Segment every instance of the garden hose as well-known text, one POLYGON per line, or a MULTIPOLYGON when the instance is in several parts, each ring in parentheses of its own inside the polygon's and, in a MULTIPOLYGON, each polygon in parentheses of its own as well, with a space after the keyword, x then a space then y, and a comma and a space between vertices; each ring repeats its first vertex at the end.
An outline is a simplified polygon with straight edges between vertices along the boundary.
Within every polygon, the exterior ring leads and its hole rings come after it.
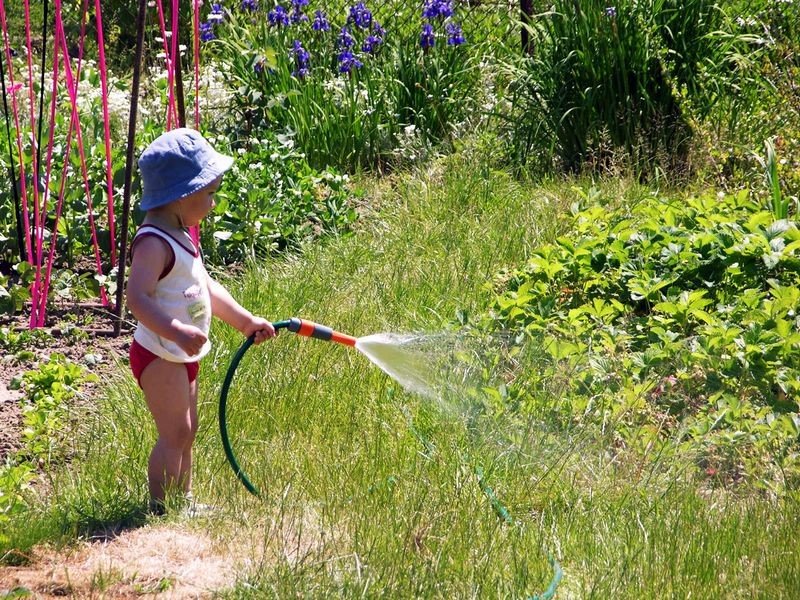
MULTIPOLYGON (((227 458, 237 477, 249 492, 256 496, 260 496, 258 489, 254 486, 240 466, 233 451, 228 434, 226 412, 227 398, 230 386, 237 368, 243 356, 253 343, 255 338, 255 333, 246 339, 233 358, 229 367, 221 389, 219 405, 219 424, 223 447, 227 458)), ((306 320, 294 317, 273 323, 274 330, 286 329, 301 336, 310 337, 326 341, 331 341, 350 346, 355 346, 356 338, 331 329, 325 326, 306 320)))
MULTIPOLYGON (((506 523, 510 525, 514 523, 514 521, 508 510, 499 500, 493 490, 485 481, 483 470, 481 466, 476 466, 475 472, 480 488, 489 501, 495 514, 506 523)), ((549 600, 553 598, 563 576, 563 571, 559 563, 548 552, 548 561, 553 571, 553 576, 548 587, 544 592, 528 597, 528 600, 549 600)))
MULTIPOLYGON (((226 456, 237 477, 249 492, 260 498, 259 490, 254 486, 240 466, 234 454, 227 432, 226 409, 228 392, 236 370, 243 356, 253 343, 255 338, 255 334, 247 338, 234 356, 229 367, 221 389, 219 407, 219 420, 221 437, 226 456)), ((357 338, 336 331, 328 327, 306 320, 295 317, 273 323, 275 330, 285 329, 302 336, 340 343, 349 346, 356 346, 357 338)), ((480 489, 489 501, 493 510, 498 517, 507 524, 514 524, 514 520, 508 510, 499 500, 491 487, 486 483, 482 467, 478 466, 474 470, 480 489)), ((553 572, 553 576, 548 587, 544 592, 528 597, 528 600, 549 600, 553 598, 563 575, 562 566, 549 554, 548 560, 553 572)), ((430 452, 434 446, 413 426, 413 421, 408 414, 409 420, 409 427, 416 438, 430 452)))

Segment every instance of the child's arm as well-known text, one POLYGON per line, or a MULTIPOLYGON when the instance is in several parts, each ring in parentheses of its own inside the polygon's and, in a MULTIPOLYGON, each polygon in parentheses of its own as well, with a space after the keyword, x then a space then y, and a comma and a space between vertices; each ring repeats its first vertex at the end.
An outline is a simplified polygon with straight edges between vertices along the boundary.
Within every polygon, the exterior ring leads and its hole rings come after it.
POLYGON ((258 344, 270 338, 275 336, 275 330, 273 326, 268 320, 255 316, 240 305, 223 286, 208 276, 208 287, 211 299, 212 314, 235 328, 247 337, 255 334, 254 344, 258 344))
POLYGON ((190 356, 198 354, 207 338, 201 330, 194 326, 183 323, 166 315, 158 306, 155 300, 156 284, 169 259, 165 242, 153 237, 145 237, 136 241, 136 251, 134 252, 126 289, 127 304, 133 316, 157 335, 175 342, 190 356))

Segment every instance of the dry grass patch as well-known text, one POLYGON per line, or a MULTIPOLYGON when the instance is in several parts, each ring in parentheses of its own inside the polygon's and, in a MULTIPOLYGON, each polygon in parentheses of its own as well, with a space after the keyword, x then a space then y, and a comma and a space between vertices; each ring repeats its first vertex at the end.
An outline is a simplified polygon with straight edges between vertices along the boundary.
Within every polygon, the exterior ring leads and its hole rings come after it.
POLYGON ((34 598, 134 598, 144 595, 161 598, 207 598, 214 592, 234 585, 238 571, 251 559, 252 549, 212 539, 207 533, 172 524, 151 526, 125 531, 110 541, 94 542, 82 542, 68 549, 59 551, 48 547, 37 548, 30 564, 26 566, 0 568, 0 594, 16 588, 26 588, 34 598))

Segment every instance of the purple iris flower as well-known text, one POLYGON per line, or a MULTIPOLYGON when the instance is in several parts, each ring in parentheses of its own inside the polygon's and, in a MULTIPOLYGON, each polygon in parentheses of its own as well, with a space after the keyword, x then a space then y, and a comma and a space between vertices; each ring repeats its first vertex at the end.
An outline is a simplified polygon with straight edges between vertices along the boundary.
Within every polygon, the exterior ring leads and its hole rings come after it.
POLYGON ((310 58, 310 54, 303 48, 302 43, 298 40, 294 40, 293 44, 292 53, 295 57, 298 63, 307 64, 310 58))
POLYGON ((365 53, 374 53, 381 44, 383 40, 379 37, 374 35, 370 35, 366 37, 362 44, 362 51, 365 53))
POLYGON ((209 20, 222 20, 224 16, 223 6, 219 3, 213 3, 211 6, 211 10, 209 16, 209 20))
POLYGON ((286 9, 281 5, 277 5, 273 10, 269 11, 268 16, 268 22, 273 26, 288 26, 290 22, 288 13, 286 9))
POLYGON ((616 17, 617 13, 616 8, 615 6, 610 6, 605 8, 604 13, 605 16, 611 18, 616 17))
POLYGON ((386 30, 376 21, 373 21, 373 32, 375 36, 379 38, 382 42, 386 34, 386 30))
POLYGON ((292 7, 292 11, 290 17, 292 23, 295 24, 302 22, 308 21, 308 17, 303 13, 303 7, 307 6, 310 0, 291 0, 292 7))
POLYGON ((355 43, 355 39, 350 33, 347 27, 342 27, 339 35, 337 41, 337 47, 341 49, 349 49, 353 47, 355 43))
POLYGON ((312 29, 316 31, 330 31, 330 26, 325 12, 321 10, 317 10, 314 14, 314 20, 312 24, 312 29))
POLYGON ((461 27, 459 24, 448 22, 445 27, 448 36, 447 43, 449 45, 455 46, 460 45, 465 43, 465 39, 463 35, 461 27))
POLYGON ((347 21, 348 24, 353 23, 359 28, 364 29, 368 28, 372 20, 372 13, 363 2, 358 2, 358 3, 350 7, 349 14, 347 21))
POLYGON ((213 30, 213 24, 210 22, 204 22, 199 24, 199 29, 200 37, 203 42, 208 42, 212 40, 216 37, 213 30))
POLYGON ((420 37, 420 43, 422 48, 425 49, 433 47, 435 44, 435 38, 433 28, 431 24, 427 23, 423 25, 422 30, 420 37))
POLYGON ((290 19, 293 25, 298 23, 308 21, 308 16, 304 14, 301 10, 297 9, 293 9, 290 15, 290 19))
POLYGON ((241 10, 244 10, 253 12, 258 9, 258 4, 257 0, 241 0, 241 10))
POLYGON ((291 53, 294 56, 296 68, 293 74, 294 76, 303 79, 309 72, 309 68, 310 55, 308 51, 304 49, 300 41, 298 40, 294 40, 291 53))
POLYGON ((348 49, 346 49, 340 53, 338 57, 339 63, 339 72, 344 73, 350 73, 353 68, 358 69, 362 67, 363 63, 348 49))
POLYGON ((452 0, 425 0, 423 8, 423 17, 433 21, 435 18, 445 19, 453 15, 452 0))

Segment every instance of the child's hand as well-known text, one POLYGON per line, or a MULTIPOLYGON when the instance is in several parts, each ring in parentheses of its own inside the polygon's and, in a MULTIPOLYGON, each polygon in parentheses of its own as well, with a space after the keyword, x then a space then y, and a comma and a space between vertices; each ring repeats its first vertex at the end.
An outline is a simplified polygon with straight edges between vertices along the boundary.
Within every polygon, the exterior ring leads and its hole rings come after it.
POLYGON ((207 336, 198 328, 194 326, 174 321, 173 325, 176 329, 176 336, 175 341, 181 349, 190 356, 198 354, 207 340, 207 336))
POLYGON ((255 333, 254 344, 259 344, 268 339, 275 337, 276 332, 272 323, 267 320, 260 317, 251 316, 249 323, 242 329, 242 333, 247 337, 249 337, 255 333))

